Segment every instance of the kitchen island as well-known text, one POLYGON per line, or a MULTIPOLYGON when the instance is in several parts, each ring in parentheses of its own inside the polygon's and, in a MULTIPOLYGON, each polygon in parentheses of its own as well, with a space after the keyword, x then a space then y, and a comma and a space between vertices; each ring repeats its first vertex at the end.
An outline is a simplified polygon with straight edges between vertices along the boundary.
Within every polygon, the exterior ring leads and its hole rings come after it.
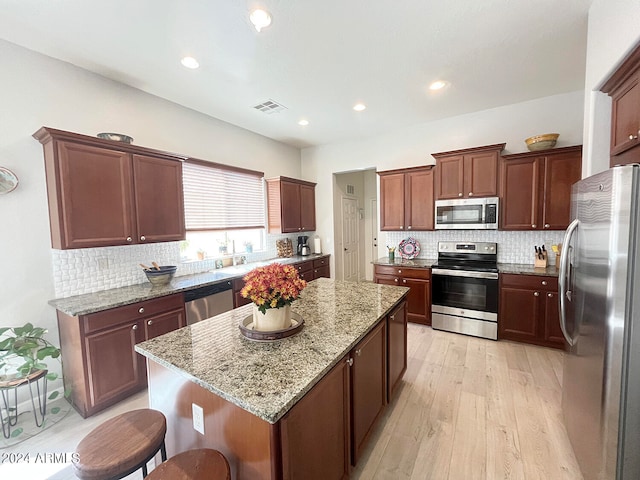
POLYGON ((363 446, 390 397, 391 386, 397 384, 406 368, 406 288, 366 283, 342 282, 323 278, 310 282, 291 309, 305 320, 304 328, 297 335, 275 342, 255 342, 242 337, 238 324, 253 311, 250 304, 137 345, 136 350, 148 359, 149 404, 168 416, 167 447, 169 456, 193 448, 211 447, 220 450, 229 460, 234 478, 267 479, 292 478, 347 478, 351 464, 355 464, 363 446), (194 420, 201 406, 204 434, 194 430, 194 420))

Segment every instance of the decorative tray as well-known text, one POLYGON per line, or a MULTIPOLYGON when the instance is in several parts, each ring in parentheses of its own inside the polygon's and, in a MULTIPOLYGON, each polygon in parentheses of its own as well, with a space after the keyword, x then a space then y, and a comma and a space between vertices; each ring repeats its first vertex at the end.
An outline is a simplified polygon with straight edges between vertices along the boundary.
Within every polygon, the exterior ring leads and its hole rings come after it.
POLYGON ((249 315, 243 319, 239 326, 241 333, 249 340, 261 342, 271 342, 280 340, 289 337, 298 333, 301 331, 304 325, 304 319, 298 314, 292 311, 292 325, 288 328, 280 330, 268 331, 258 331, 253 329, 253 315, 249 315))
POLYGON ((408 237, 400 242, 399 247, 399 252, 401 257, 405 259, 413 259, 419 255, 420 251, 420 245, 418 241, 412 237, 408 237))

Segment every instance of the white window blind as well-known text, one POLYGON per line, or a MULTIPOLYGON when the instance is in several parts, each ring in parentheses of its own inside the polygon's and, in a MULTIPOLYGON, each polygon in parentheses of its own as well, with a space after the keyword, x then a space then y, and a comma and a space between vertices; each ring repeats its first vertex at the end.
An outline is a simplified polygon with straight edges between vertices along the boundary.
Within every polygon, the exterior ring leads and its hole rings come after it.
POLYGON ((183 167, 183 179, 186 229, 191 231, 204 230, 229 230, 255 228, 264 228, 265 222, 264 188, 263 173, 197 160, 191 159, 184 162, 183 167))

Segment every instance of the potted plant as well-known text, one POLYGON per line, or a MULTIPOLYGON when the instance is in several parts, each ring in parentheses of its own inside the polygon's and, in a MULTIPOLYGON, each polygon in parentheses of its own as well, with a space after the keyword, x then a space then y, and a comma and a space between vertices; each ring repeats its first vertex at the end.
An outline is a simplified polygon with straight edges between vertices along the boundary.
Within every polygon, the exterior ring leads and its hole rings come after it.
POLYGON ((271 331, 284 329, 291 326, 290 304, 299 297, 302 291, 306 286, 306 281, 300 278, 296 269, 290 265, 283 265, 279 263, 272 264, 252 270, 244 277, 245 285, 241 291, 241 295, 245 298, 249 298, 254 304, 253 314, 254 322, 254 328, 259 331, 271 331))
POLYGON ((55 372, 48 372, 47 358, 60 360, 60 349, 43 337, 48 331, 40 327, 34 327, 30 322, 18 327, 0 327, 0 384, 14 379, 27 378, 35 372, 43 370, 47 371, 46 376, 47 380, 55 380, 58 376, 55 372))

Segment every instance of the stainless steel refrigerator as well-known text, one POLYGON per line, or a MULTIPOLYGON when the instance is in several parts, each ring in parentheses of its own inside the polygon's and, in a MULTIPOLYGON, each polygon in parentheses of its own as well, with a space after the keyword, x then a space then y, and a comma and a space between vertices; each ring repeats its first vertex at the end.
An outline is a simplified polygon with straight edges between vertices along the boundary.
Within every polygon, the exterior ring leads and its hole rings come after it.
POLYGON ((640 168, 637 164, 613 168, 580 181, 572 186, 572 222, 565 233, 559 271, 560 323, 570 348, 564 358, 562 404, 565 425, 585 480, 599 479, 640 480, 640 269, 639 222, 640 168))

